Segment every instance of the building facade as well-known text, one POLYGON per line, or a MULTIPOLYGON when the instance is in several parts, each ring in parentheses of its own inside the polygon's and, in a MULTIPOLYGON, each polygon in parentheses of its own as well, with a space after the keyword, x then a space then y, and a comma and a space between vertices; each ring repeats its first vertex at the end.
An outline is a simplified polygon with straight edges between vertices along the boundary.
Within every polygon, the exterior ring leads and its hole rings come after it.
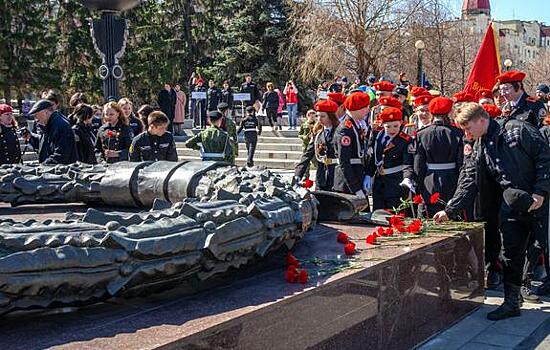
POLYGON ((484 34, 488 25, 492 20, 499 35, 500 51, 502 61, 509 59, 513 62, 513 67, 521 69, 533 62, 550 49, 550 27, 537 21, 506 20, 500 21, 491 19, 491 8, 489 0, 464 0, 461 19, 465 22, 467 27, 473 35, 480 35, 484 34))

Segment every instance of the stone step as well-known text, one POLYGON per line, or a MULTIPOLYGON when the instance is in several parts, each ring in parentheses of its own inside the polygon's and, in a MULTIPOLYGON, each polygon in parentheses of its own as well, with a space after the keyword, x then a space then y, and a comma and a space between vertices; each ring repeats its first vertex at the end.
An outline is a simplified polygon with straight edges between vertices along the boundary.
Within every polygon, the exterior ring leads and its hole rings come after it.
MULTIPOLYGON (((267 129, 264 127, 262 130, 262 135, 259 137, 266 136, 270 137, 289 138, 294 138, 298 139, 298 130, 272 130, 271 128, 267 129)), ((178 135, 174 137, 178 142, 179 140, 183 141, 199 133, 202 129, 185 129, 184 131, 185 135, 178 135)), ((239 134, 239 138, 244 138, 244 131, 239 134)))
MULTIPOLYGON (((296 161, 300 159, 302 155, 302 152, 296 151, 290 151, 268 150, 256 150, 254 158, 263 159, 284 159, 296 161)), ((200 152, 192 149, 184 148, 182 149, 177 149, 178 156, 183 158, 192 157, 200 157, 200 152)), ((241 157, 246 157, 247 153, 246 150, 240 150, 239 155, 241 157)))

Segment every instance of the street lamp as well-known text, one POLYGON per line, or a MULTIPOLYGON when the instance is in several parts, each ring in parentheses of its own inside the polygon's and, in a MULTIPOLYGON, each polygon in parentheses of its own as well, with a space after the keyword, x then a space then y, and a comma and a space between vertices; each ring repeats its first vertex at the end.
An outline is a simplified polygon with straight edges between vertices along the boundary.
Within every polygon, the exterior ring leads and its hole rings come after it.
POLYGON ((414 45, 417 50, 417 85, 420 86, 422 85, 422 69, 423 71, 422 62, 422 52, 425 48, 425 44, 423 40, 417 40, 414 45))
POLYGON ((127 21, 116 16, 118 12, 128 10, 139 4, 142 0, 80 0, 84 5, 93 10, 97 10, 101 12, 101 19, 91 21, 91 33, 95 49, 102 58, 102 64, 98 69, 99 76, 103 81, 103 92, 105 100, 114 99, 118 99, 118 80, 122 79, 123 75, 123 69, 118 63, 124 53, 126 45, 128 33, 128 25, 127 21))
POLYGON ((504 62, 504 66, 506 67, 506 71, 510 70, 511 66, 512 68, 513 63, 510 59, 506 59, 504 62))

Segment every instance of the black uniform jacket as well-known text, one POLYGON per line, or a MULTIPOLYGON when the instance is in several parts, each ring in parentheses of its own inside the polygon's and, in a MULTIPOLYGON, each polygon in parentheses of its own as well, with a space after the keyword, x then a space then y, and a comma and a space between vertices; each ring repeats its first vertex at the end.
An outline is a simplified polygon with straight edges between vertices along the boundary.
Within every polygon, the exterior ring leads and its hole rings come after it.
POLYGON ((130 160, 135 162, 148 161, 178 161, 178 157, 175 144, 174 139, 171 133, 167 132, 160 136, 153 135, 148 132, 144 132, 134 138, 129 150, 130 160))
POLYGON ((473 204, 482 176, 488 176, 494 179, 503 190, 507 188, 515 188, 545 196, 547 201, 550 190, 550 148, 538 130, 529 123, 514 119, 507 119, 500 122, 490 119, 487 133, 474 144, 471 161, 467 161, 462 169, 459 183, 454 196, 446 206, 445 211, 451 216, 457 214, 468 205, 473 204))

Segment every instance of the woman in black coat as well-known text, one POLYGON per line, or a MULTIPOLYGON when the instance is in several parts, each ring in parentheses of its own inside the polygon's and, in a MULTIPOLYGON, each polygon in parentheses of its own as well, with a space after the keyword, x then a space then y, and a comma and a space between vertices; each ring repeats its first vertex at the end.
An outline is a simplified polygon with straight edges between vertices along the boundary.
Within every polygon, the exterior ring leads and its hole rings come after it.
POLYGON ((123 112, 116 102, 110 102, 104 105, 103 114, 103 118, 105 122, 98 131, 96 146, 97 151, 101 153, 102 158, 108 163, 114 163, 122 161, 128 161, 129 157, 129 148, 134 137, 132 129, 128 124, 128 120, 123 116, 123 112))
POLYGON ((86 104, 78 104, 70 116, 73 126, 72 128, 75 135, 75 139, 78 159, 81 162, 91 164, 97 164, 97 160, 95 154, 95 149, 96 137, 92 126, 92 122, 94 114, 94 111, 92 107, 86 104))
POLYGON ((262 100, 262 108, 265 110, 268 121, 271 127, 273 128, 275 122, 275 126, 274 130, 278 127, 277 120, 277 112, 279 105, 279 98, 278 93, 274 91, 274 87, 273 83, 269 82, 266 85, 267 90, 264 94, 262 100))

